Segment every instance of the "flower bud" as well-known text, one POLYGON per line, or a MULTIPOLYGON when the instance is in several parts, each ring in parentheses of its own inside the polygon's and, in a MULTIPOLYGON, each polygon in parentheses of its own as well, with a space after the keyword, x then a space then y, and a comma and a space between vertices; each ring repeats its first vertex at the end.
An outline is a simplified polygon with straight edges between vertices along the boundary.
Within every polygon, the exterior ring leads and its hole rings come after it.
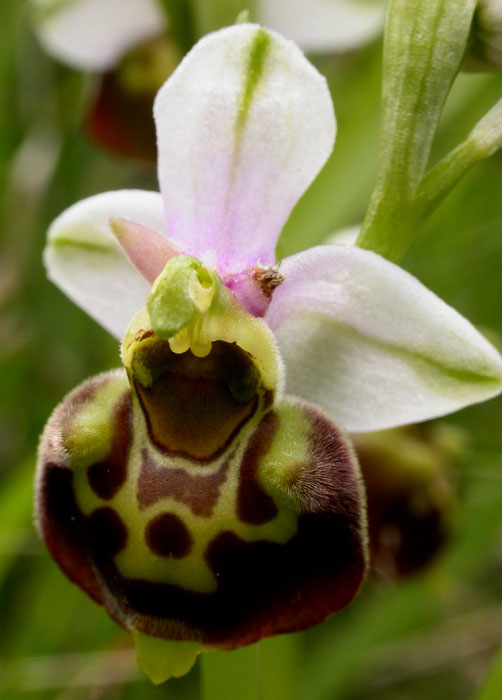
POLYGON ((175 68, 181 57, 168 35, 148 42, 126 55, 118 65, 103 75, 91 104, 87 117, 87 129, 91 138, 100 146, 123 156, 135 158, 155 164, 157 157, 156 135, 152 112, 154 98, 158 90, 175 68))
POLYGON ((455 499, 450 470, 451 452, 451 440, 446 440, 445 430, 433 438, 416 427, 393 430, 356 436, 355 443, 366 488, 370 542, 371 563, 373 569, 389 578, 400 578, 415 574, 428 566, 435 558, 447 541, 452 530, 455 499))

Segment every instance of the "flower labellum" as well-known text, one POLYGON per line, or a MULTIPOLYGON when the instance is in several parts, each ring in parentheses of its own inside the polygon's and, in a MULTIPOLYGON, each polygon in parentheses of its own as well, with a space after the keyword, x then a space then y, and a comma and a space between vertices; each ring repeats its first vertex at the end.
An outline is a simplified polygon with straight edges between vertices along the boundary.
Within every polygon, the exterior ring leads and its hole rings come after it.
POLYGON ((370 252, 346 246, 321 246, 276 263, 273 249, 294 204, 316 176, 332 149, 336 126, 327 84, 293 43, 254 24, 241 24, 204 37, 191 51, 158 93, 155 104, 161 192, 121 191, 97 195, 68 208, 50 227, 45 257, 49 276, 62 290, 122 342, 122 368, 90 379, 67 396, 50 418, 41 440, 37 477, 37 519, 42 537, 63 571, 135 637, 140 667, 156 682, 187 672, 201 650, 232 649, 274 634, 304 629, 325 619, 353 599, 364 577, 367 558, 365 506, 357 460, 346 434, 333 421, 352 431, 376 430, 432 417, 496 395, 501 390, 502 358, 468 322, 401 269, 370 252))
POLYGON ((356 458, 346 438, 320 410, 302 401, 282 396, 280 361, 271 332, 263 321, 243 311, 219 278, 193 257, 172 257, 153 286, 146 307, 132 321, 121 346, 124 369, 98 376, 75 390, 54 413, 41 440, 38 509, 41 534, 62 569, 121 624, 135 633, 140 663, 154 681, 186 672, 201 649, 230 649, 253 642, 265 635, 298 630, 321 621, 351 600, 365 574, 366 556, 363 501, 356 458), (162 649, 160 666, 151 660, 151 648, 162 649), (183 642, 183 654, 173 650, 164 640, 183 642))

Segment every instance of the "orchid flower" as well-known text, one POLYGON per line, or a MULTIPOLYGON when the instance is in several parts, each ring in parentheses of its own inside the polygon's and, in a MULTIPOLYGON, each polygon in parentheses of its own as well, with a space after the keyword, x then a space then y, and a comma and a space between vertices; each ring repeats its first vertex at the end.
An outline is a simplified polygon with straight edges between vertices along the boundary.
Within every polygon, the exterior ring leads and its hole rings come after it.
MULTIPOLYGON (((174 36, 169 36, 167 18, 159 0, 32 0, 38 9, 35 27, 41 43, 49 54, 74 68, 103 74, 98 87, 92 94, 85 121, 87 132, 95 143, 120 155, 156 163, 155 131, 152 116, 152 105, 156 93, 181 59, 181 52, 174 36)), ((316 0, 312 3, 305 0, 261 0, 256 4, 254 0, 253 11, 262 23, 278 29, 311 51, 344 51, 356 47, 377 35, 383 26, 384 0, 316 0)))
MULTIPOLYGON (((158 0, 31 0, 40 11, 37 26, 37 34, 47 52, 68 65, 85 70, 102 71, 112 69, 128 50, 132 49, 144 41, 161 35, 166 29, 166 19, 158 0)), ((333 52, 353 49, 375 38, 383 28, 385 0, 282 0, 259 0, 256 9, 257 19, 263 24, 279 31, 296 41, 304 50, 316 52, 333 52)))
POLYGON ((457 428, 441 423, 428 423, 389 430, 355 435, 353 438, 366 491, 371 570, 388 579, 405 578, 421 572, 434 563, 443 548, 450 540, 455 527, 457 505, 453 474, 454 461, 465 446, 464 434, 457 428))
POLYGON ((157 0, 31 0, 37 12, 37 34, 41 43, 48 53, 64 63, 79 69, 93 71, 104 71, 116 65, 126 52, 145 41, 162 34, 166 25, 165 16, 157 0))
POLYGON ((263 24, 294 40, 307 52, 322 53, 343 52, 355 49, 375 39, 383 30, 386 4, 386 0, 258 0, 258 17, 263 24))
POLYGON ((37 482, 37 514, 40 532, 63 571, 135 636, 140 666, 157 682, 186 672, 200 650, 234 648, 277 633, 300 630, 321 621, 350 601, 363 580, 367 557, 364 497, 356 458, 345 431, 369 431, 430 418, 494 396, 501 390, 502 358, 469 323, 406 272, 370 251, 348 246, 320 246, 286 258, 277 267, 273 249, 295 203, 315 177, 332 150, 336 127, 328 86, 293 42, 253 24, 243 24, 206 36, 189 53, 157 95, 154 110, 158 139, 160 193, 132 190, 99 194, 70 207, 50 227, 45 258, 49 276, 65 293, 122 342, 122 369, 93 377, 71 393, 52 414, 41 441, 37 482))

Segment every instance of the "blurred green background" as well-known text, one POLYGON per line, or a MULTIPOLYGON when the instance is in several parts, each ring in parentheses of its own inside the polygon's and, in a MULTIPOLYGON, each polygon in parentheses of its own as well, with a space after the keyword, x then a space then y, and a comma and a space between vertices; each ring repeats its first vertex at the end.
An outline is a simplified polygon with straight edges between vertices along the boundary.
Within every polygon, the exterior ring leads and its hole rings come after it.
MULTIPOLYGON (((90 194, 126 187, 157 188, 154 169, 108 155, 88 142, 82 129, 82 119, 93 79, 59 65, 43 54, 31 30, 26 4, 20 0, 0 0, 0 198, 2 250, 0 269, 0 697, 8 699, 140 698, 199 699, 199 667, 186 677, 155 688, 137 671, 130 638, 58 570, 37 538, 32 521, 32 485, 38 437, 52 409, 70 389, 89 376, 119 363, 118 344, 46 280, 41 257, 47 226, 64 208, 90 194)), ((324 624, 297 637, 299 660, 295 672, 303 700, 422 699, 477 698, 502 640, 502 402, 500 398, 448 417, 447 422, 464 429, 468 443, 456 466, 458 501, 455 532, 442 554, 426 572, 399 584, 371 574, 361 594, 349 607, 324 624)), ((500 153, 472 170, 432 217, 402 264, 494 339, 502 336, 502 157, 500 153)), ((374 181, 378 143, 381 43, 346 56, 317 58, 317 66, 329 76, 338 120, 338 139, 333 157, 291 216, 277 250, 282 256, 319 242, 336 229, 361 222, 374 181)), ((435 160, 454 146, 502 93, 502 75, 461 75, 448 101, 433 155, 435 160)), ((485 697, 502 698, 501 671, 488 688, 485 697)))

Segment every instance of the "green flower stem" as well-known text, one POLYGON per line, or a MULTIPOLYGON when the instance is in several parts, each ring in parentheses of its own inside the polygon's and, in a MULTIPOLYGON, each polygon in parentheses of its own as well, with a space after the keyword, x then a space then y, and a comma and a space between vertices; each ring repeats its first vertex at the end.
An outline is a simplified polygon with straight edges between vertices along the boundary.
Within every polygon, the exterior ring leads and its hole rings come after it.
POLYGON ((196 40, 191 5, 189 0, 157 0, 167 15, 169 23, 169 29, 182 55, 188 52, 192 47, 196 40))
POLYGON ((499 700, 502 696, 502 648, 496 656, 495 661, 489 674, 487 680, 479 692, 476 696, 476 700, 499 700))
POLYGON ((192 0, 197 34, 201 36, 217 29, 234 24, 237 20, 242 11, 248 10, 250 21, 255 21, 256 17, 255 8, 256 0, 192 0))
POLYGON ((301 691, 302 682, 300 670, 302 662, 301 653, 301 638, 299 634, 287 634, 264 639, 259 644, 259 666, 261 681, 261 691, 260 700, 276 700, 284 698, 288 700, 301 700, 301 691))
POLYGON ((201 655, 202 684, 201 700, 222 700, 226 698, 235 698, 239 700, 276 700, 284 698, 291 700, 300 700, 300 681, 299 677, 300 661, 299 634, 289 634, 265 639, 255 645, 247 646, 231 652, 209 652, 201 655))
POLYGON ((418 226, 414 199, 428 163, 432 143, 446 98, 458 70, 468 42, 476 0, 390 0, 384 42, 383 90, 382 95, 383 109, 381 133, 379 171, 376 184, 357 244, 364 248, 376 251, 391 260, 397 261, 403 256, 416 234, 418 226))
POLYGON ((202 676, 202 687, 201 700, 221 700, 225 698, 235 698, 239 700, 259 700, 259 680, 258 676, 259 660, 259 645, 251 645, 229 652, 210 652, 202 654, 200 659, 202 676))
POLYGON ((472 165, 490 156, 497 150, 502 147, 502 98, 492 108, 478 123, 471 132, 466 140, 454 149, 426 174, 417 190, 416 201, 417 207, 423 218, 430 214, 472 165))

